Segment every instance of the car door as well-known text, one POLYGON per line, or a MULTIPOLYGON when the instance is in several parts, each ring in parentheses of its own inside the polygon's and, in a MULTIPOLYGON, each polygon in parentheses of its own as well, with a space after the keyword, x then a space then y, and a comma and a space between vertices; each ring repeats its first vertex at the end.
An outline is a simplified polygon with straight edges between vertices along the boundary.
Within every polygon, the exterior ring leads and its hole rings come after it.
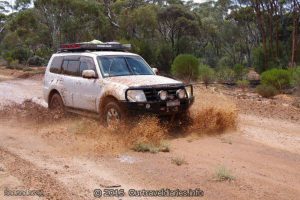
POLYGON ((78 108, 91 111, 97 111, 97 95, 98 97, 101 91, 101 86, 98 74, 97 73, 96 66, 93 58, 85 56, 80 57, 80 61, 79 74, 81 75, 76 82, 76 90, 74 99, 73 99, 75 108, 78 108), (82 76, 82 72, 85 70, 94 70, 97 77, 92 79, 84 78, 82 76))
POLYGON ((80 63, 79 56, 69 56, 65 57, 62 65, 63 83, 63 88, 61 92, 62 93, 62 97, 64 100, 66 106, 71 107, 75 107, 74 100, 76 91, 77 91, 76 85, 77 81, 80 77, 79 76, 79 67, 80 63))

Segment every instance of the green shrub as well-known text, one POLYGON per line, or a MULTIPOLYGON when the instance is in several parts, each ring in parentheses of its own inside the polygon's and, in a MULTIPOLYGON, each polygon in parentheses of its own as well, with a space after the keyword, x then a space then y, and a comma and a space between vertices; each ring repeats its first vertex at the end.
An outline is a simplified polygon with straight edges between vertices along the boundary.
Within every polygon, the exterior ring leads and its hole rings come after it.
POLYGON ((300 66, 297 67, 291 71, 292 75, 292 82, 293 86, 298 87, 300 87, 300 66))
POLYGON ((242 80, 246 78, 248 70, 247 69, 247 68, 240 64, 236 64, 233 69, 234 71, 236 80, 242 80))
POLYGON ((281 90, 287 88, 291 86, 292 80, 291 72, 287 70, 281 69, 270 69, 272 70, 265 71, 261 76, 261 80, 262 84, 272 86, 276 88, 277 90, 281 90))
POLYGON ((19 60, 19 62, 25 64, 29 58, 31 54, 30 49, 26 48, 22 48, 23 47, 19 48, 18 48, 14 50, 13 51, 13 55, 14 59, 19 60))
POLYGON ((7 67, 11 67, 11 63, 13 62, 14 58, 13 57, 13 53, 10 51, 8 51, 4 53, 3 56, 3 57, 7 64, 6 63, 7 67))
POLYGON ((42 58, 38 56, 34 56, 28 59, 28 64, 34 66, 42 66, 45 62, 46 61, 42 58))
POLYGON ((42 48, 38 48, 35 52, 35 55, 40 57, 46 60, 49 60, 52 54, 54 53, 52 49, 47 47, 40 47, 42 48))
POLYGON ((21 69, 25 72, 33 71, 34 70, 29 67, 25 67, 21 69))
POLYGON ((219 68, 216 75, 218 80, 218 82, 225 84, 230 84, 234 83, 236 79, 235 78, 235 72, 231 69, 228 67, 222 67, 220 68, 219 68))
POLYGON ((243 91, 247 88, 249 87, 250 82, 247 80, 240 80, 238 81, 237 82, 237 86, 243 90, 243 91))
POLYGON ((18 60, 13 60, 10 64, 11 67, 15 69, 21 70, 22 68, 22 66, 20 65, 18 60))
POLYGON ((277 93, 278 95, 278 91, 274 86, 270 85, 260 85, 256 88, 256 92, 262 96, 262 97, 269 98, 274 97, 277 93))
POLYGON ((192 55, 186 54, 181 54, 175 58, 174 62, 173 62, 171 70, 172 74, 180 78, 184 79, 188 81, 195 80, 199 75, 199 70, 198 65, 199 67, 199 62, 197 58, 192 55))
POLYGON ((206 65, 202 64, 200 64, 199 67, 199 77, 201 81, 203 81, 206 87, 215 80, 215 73, 214 69, 213 69, 206 65))

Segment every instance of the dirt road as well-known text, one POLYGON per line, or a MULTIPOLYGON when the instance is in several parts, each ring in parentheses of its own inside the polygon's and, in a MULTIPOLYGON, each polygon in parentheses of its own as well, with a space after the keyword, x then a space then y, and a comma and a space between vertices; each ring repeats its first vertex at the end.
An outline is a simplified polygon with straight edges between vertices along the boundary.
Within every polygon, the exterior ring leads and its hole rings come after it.
MULTIPOLYGON (((100 152, 92 138, 72 134, 71 128, 66 126, 74 119, 67 119, 46 125, 22 123, 13 120, 0 122, 0 199, 21 199, 4 195, 5 188, 12 189, 41 190, 45 196, 26 197, 22 199, 94 199, 93 194, 94 189, 109 187, 120 189, 159 189, 164 188, 177 189, 192 189, 199 188, 204 191, 204 197, 194 199, 299 199, 300 191, 300 124, 291 122, 244 114, 239 116, 239 125, 238 130, 215 136, 200 136, 196 134, 191 134, 186 137, 178 137, 168 140, 171 152, 154 154, 144 153, 139 153, 126 149, 117 150, 112 153, 104 150, 100 152), (235 180, 222 182, 216 180, 216 172, 221 165, 230 171, 235 180), (180 159, 184 161, 180 167, 176 165, 171 161, 180 159)), ((14 101, 19 102, 23 99, 32 98, 41 99, 41 81, 31 80, 9 80, 0 82, 0 102, 14 101)), ((134 199, 127 196, 119 199, 134 199)), ((151 199, 166 199, 164 198, 147 198, 151 199)))
POLYGON ((0 77, 0 105, 6 105, 12 102, 18 103, 22 103, 23 101, 27 99, 31 99, 36 102, 45 106, 46 106, 44 101, 43 100, 42 82, 41 80, 29 79, 21 79, 17 78, 13 79, 9 79, 9 77, 5 76, 6 79, 2 79, 4 81, 1 81, 1 76, 0 77))

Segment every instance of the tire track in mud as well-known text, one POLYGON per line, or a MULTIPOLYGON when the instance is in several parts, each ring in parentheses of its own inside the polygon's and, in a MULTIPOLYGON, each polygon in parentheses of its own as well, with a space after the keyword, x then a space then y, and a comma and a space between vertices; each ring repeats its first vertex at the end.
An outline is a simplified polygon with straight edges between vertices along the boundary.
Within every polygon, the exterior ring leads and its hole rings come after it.
POLYGON ((24 185, 27 189, 32 188, 44 191, 44 198, 51 200, 63 200, 82 199, 82 197, 76 195, 71 192, 62 184, 55 179, 49 174, 44 172, 40 169, 28 161, 27 161, 12 153, 7 150, 0 147, 0 159, 2 163, 10 174, 21 180, 24 185))

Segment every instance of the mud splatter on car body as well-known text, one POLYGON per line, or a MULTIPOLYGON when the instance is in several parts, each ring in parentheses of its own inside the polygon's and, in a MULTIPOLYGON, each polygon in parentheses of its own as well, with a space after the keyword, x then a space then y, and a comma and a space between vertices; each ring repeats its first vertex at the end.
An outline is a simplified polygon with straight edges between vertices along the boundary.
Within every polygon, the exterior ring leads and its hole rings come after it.
MULTIPOLYGON (((44 98, 50 104, 53 94, 57 93, 61 98, 65 107, 84 110, 102 114, 104 108, 103 103, 107 97, 121 103, 130 109, 134 109, 142 104, 146 104, 139 108, 151 108, 151 112, 169 111, 167 100, 177 101, 171 105, 175 105, 176 109, 171 109, 175 111, 186 111, 193 102, 193 97, 188 94, 185 90, 185 86, 182 82, 166 77, 156 75, 145 61, 139 56, 135 54, 124 52, 112 52, 105 51, 101 52, 58 53, 53 55, 48 64, 45 75, 44 88, 44 98), (112 76, 108 73, 104 73, 103 65, 98 59, 104 58, 110 61, 110 57, 116 57, 121 60, 131 59, 135 58, 142 62, 147 72, 146 74, 138 74, 134 73, 130 69, 130 74, 122 75, 116 75, 112 76), (168 91, 172 87, 172 98, 162 100, 158 97, 161 90, 168 91), (151 93, 152 97, 156 98, 156 102, 148 99, 143 88, 152 89, 151 93), (135 90, 138 96, 139 100, 126 97, 131 89, 135 90), (178 99, 178 91, 185 92, 184 98, 178 99), (92 77, 84 77, 84 73, 88 75, 92 77), (89 59, 89 63, 84 61, 89 59)), ((119 63, 113 65, 113 60, 109 65, 109 72, 114 66, 114 71, 119 72, 122 68, 119 63)), ((128 69, 130 68, 126 61, 128 69)), ((146 113, 148 111, 144 109, 146 113)))

